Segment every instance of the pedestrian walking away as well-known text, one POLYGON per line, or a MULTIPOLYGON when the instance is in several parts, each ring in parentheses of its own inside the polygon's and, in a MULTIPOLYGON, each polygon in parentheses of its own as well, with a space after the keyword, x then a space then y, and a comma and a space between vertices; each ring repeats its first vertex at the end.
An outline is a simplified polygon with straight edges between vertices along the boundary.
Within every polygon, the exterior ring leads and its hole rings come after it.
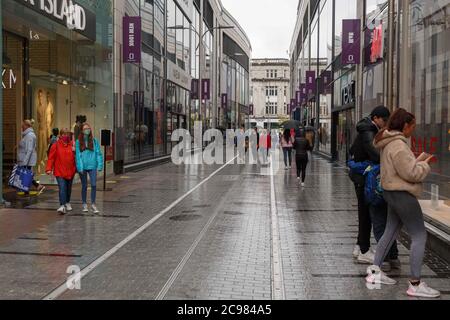
POLYGON ((308 151, 312 151, 312 146, 309 141, 306 137, 305 131, 298 131, 294 142, 293 147, 296 153, 297 180, 301 180, 301 186, 303 187, 305 186, 306 172, 309 159, 308 155, 308 151))
MULTIPOLYGON (((22 137, 20 143, 19 141, 17 158, 18 160, 18 166, 27 168, 28 170, 32 171, 37 164, 37 153, 36 149, 37 145, 37 138, 33 129, 31 120, 25 120, 22 124, 22 137)), ((36 188, 39 196, 45 190, 45 186, 41 185, 35 180, 33 178, 32 184, 36 188)))
POLYGON ((285 168, 286 171, 292 167, 292 154, 294 138, 292 138, 290 130, 286 129, 286 131, 285 129, 283 135, 281 138, 281 146, 283 150, 285 168))
POLYGON ((82 185, 82 192, 83 212, 85 213, 89 212, 87 201, 88 177, 91 185, 91 208, 94 214, 100 213, 96 204, 96 197, 97 173, 103 170, 103 155, 100 149, 99 142, 93 136, 93 131, 89 124, 84 124, 83 129, 76 143, 76 164, 77 170, 80 174, 82 185))
POLYGON ((74 178, 76 171, 75 157, 72 145, 73 144, 71 132, 67 129, 62 129, 60 133, 60 139, 51 146, 46 168, 46 173, 49 175, 53 174, 57 180, 59 191, 59 196, 60 206, 57 212, 63 215, 73 210, 70 203, 71 201, 72 187, 74 178))
MULTIPOLYGON (((354 251, 354 257, 358 263, 367 264, 373 264, 374 258, 374 254, 370 249, 370 240, 372 227, 376 242, 379 242, 385 231, 387 219, 387 206, 384 202, 378 205, 369 204, 365 195, 365 190, 366 180, 364 175, 352 172, 350 172, 350 176, 354 184, 358 203, 358 223, 359 227, 358 238, 358 242, 354 251)), ((370 116, 363 119, 357 124, 357 130, 358 134, 350 151, 354 161, 359 163, 368 162, 372 164, 380 164, 380 152, 375 148, 373 143, 376 135, 386 125, 390 115, 389 109, 384 106, 378 106, 371 112, 370 116)), ((398 250, 397 243, 395 240, 383 267, 386 271, 392 268, 396 269, 400 268, 400 262, 398 258, 398 250)))
POLYGON ((420 204, 417 199, 422 194, 422 183, 431 171, 430 164, 433 156, 424 153, 416 159, 408 144, 408 139, 413 135, 416 125, 415 116, 403 109, 397 109, 390 118, 387 127, 376 136, 375 145, 381 152, 381 183, 384 190, 384 197, 388 205, 388 218, 385 232, 378 245, 374 265, 368 268, 366 281, 373 284, 381 284, 394 285, 396 281, 388 277, 380 268, 392 245, 404 226, 411 239, 410 261, 411 273, 407 294, 413 297, 436 298, 440 296, 440 292, 429 287, 426 283, 421 281, 421 274, 427 237, 423 215, 420 204))

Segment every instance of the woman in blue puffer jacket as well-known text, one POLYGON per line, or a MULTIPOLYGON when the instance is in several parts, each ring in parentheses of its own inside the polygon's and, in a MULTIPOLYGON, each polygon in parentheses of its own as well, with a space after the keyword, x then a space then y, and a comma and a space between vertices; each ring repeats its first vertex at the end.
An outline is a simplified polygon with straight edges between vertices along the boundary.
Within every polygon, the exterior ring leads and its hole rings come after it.
POLYGON ((92 129, 88 124, 84 124, 83 129, 79 136, 78 140, 76 142, 76 161, 77 171, 79 172, 82 184, 82 190, 83 212, 85 213, 89 212, 87 202, 88 175, 91 185, 91 196, 92 210, 94 214, 100 213, 96 205, 96 194, 97 172, 101 172, 103 169, 103 155, 101 151, 99 142, 93 137, 92 129))

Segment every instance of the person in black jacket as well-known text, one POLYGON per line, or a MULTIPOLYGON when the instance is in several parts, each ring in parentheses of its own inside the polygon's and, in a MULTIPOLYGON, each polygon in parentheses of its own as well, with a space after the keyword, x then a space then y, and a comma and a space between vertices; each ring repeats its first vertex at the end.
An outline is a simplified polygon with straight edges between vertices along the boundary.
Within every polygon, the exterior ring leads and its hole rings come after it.
MULTIPOLYGON (((354 184, 358 202, 358 218, 359 222, 358 243, 353 253, 354 257, 358 263, 369 264, 373 263, 374 255, 370 248, 370 241, 372 225, 375 237, 378 242, 384 234, 387 218, 387 208, 386 204, 376 207, 367 205, 364 194, 365 184, 365 176, 350 172, 350 177, 354 184)), ((363 119, 357 124, 357 130, 358 134, 351 148, 350 153, 355 162, 362 162, 369 161, 375 164, 380 164, 380 153, 374 146, 373 142, 376 135, 386 124, 390 115, 390 111, 384 106, 378 106, 372 112, 370 116, 363 119)), ((398 251, 396 242, 389 253, 390 267, 399 268, 398 251)))
POLYGON ((308 158, 308 151, 312 151, 312 146, 307 138, 306 140, 305 131, 298 131, 295 138, 293 146, 296 153, 297 180, 301 180, 301 184, 303 188, 305 186, 306 172, 307 167, 309 159, 308 158))

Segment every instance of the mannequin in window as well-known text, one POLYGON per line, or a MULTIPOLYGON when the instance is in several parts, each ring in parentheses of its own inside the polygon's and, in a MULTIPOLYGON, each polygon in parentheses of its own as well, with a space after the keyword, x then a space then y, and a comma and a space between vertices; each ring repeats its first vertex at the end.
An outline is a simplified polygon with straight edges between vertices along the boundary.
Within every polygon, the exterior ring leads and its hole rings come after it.
POLYGON ((45 164, 47 147, 48 139, 48 133, 46 113, 47 106, 44 102, 44 94, 42 90, 39 90, 37 97, 37 113, 38 135, 37 139, 38 149, 38 157, 37 170, 38 174, 43 174, 45 170, 45 164))

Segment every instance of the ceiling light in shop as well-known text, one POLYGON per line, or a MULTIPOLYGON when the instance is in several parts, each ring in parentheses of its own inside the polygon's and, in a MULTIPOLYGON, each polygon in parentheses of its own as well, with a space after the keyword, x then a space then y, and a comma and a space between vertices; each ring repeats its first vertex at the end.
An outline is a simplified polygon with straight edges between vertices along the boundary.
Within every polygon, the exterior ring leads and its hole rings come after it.
POLYGON ((63 80, 62 83, 64 85, 68 85, 68 81, 67 80, 63 80))

